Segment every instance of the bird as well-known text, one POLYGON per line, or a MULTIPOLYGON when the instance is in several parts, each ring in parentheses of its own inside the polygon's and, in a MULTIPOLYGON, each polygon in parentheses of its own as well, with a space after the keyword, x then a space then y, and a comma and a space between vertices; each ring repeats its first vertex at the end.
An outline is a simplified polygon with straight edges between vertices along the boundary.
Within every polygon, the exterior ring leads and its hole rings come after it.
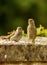
POLYGON ((19 41, 22 37, 22 27, 17 27, 16 32, 15 34, 14 32, 14 35, 10 37, 10 40, 18 42, 16 41, 19 41))
POLYGON ((18 28, 9 35, 5 36, 1 36, 0 38, 2 39, 11 40, 9 41, 14 41, 18 42, 22 37, 22 33, 23 33, 22 27, 16 27, 18 28))
POLYGON ((33 43, 35 43, 36 34, 37 32, 35 24, 33 19, 28 19, 28 23, 27 30, 27 35, 29 40, 32 40, 33 43))

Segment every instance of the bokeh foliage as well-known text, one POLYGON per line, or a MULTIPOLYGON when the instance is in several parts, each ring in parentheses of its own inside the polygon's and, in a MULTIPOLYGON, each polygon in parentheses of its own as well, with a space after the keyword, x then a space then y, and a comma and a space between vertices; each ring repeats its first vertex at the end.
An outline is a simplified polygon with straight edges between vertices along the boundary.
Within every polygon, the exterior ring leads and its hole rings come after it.
POLYGON ((29 18, 33 18, 35 21, 36 27, 38 27, 41 23, 46 29, 47 27, 47 0, 0 0, 0 35, 6 34, 7 32, 13 30, 14 28, 15 30, 17 26, 22 26, 26 33, 27 26, 27 23, 29 18))

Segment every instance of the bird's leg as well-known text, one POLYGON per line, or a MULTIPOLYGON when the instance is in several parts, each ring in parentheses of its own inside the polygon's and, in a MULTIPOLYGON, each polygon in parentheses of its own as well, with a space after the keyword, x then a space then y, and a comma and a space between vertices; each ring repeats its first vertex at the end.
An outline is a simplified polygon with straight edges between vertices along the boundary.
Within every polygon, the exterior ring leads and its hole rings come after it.
POLYGON ((33 37, 32 42, 34 45, 35 43, 35 39, 33 37))

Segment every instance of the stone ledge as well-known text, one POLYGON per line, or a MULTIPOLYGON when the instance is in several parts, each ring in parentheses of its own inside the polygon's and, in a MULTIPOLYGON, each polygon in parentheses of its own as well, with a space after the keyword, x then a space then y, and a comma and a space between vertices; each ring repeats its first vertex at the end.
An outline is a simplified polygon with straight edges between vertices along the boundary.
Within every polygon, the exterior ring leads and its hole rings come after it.
MULTIPOLYGON (((16 41, 11 41, 7 39, 2 40, 0 37, 0 45, 32 45, 32 41, 27 39, 27 37, 23 37, 19 40, 21 41, 15 42, 16 41)), ((47 45, 47 37, 36 37, 35 41, 35 45, 47 45)))
MULTIPOLYGON (((20 44, 19 46, 19 44, 13 45, 14 44, 10 45, 0 45, 0 62, 10 62, 23 61, 47 61, 47 44, 46 46, 47 42, 46 44, 44 43, 46 45, 41 44, 43 45, 40 44, 36 45, 38 44, 33 45, 31 44, 27 44, 26 46, 26 42, 24 45, 20 44)), ((16 43, 16 42, 15 41, 15 43, 16 43)))
POLYGON ((5 61, 9 62, 22 61, 47 61, 47 46, 45 44, 44 46, 40 45, 35 45, 37 46, 33 45, 35 46, 31 45, 26 45, 28 46, 22 45, 13 45, 7 46, 3 45, 5 46, 0 46, 0 63, 2 61, 6 62, 5 61))

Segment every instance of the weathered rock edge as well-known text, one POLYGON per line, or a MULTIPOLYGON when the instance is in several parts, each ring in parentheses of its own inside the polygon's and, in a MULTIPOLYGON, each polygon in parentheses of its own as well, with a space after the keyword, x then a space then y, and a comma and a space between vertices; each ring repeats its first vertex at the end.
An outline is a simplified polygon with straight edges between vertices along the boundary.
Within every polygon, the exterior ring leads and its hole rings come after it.
POLYGON ((0 62, 10 62, 23 61, 47 61, 47 45, 0 45, 0 62))

